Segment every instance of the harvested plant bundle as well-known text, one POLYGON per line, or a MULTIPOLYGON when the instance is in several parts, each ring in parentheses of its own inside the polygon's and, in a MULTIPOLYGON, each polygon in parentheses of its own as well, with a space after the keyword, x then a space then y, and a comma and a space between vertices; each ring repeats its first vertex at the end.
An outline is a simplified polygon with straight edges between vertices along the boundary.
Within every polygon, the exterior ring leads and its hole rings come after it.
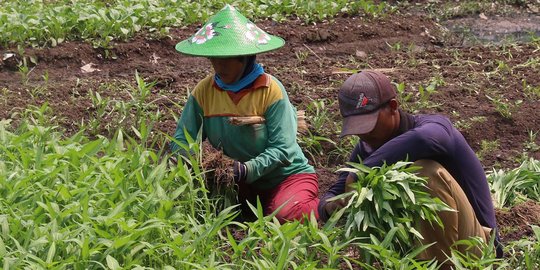
POLYGON ((205 173, 205 178, 208 190, 210 191, 210 195, 217 198, 222 198, 224 201, 224 208, 237 203, 237 193, 236 184, 234 180, 234 175, 233 166, 234 160, 225 155, 222 151, 213 147, 208 141, 204 141, 201 145, 201 165, 205 173))
POLYGON ((415 174, 418 167, 410 166, 411 162, 399 162, 392 165, 384 165, 380 167, 369 168, 361 164, 350 163, 351 168, 342 170, 358 173, 358 181, 352 185, 355 190, 335 197, 334 199, 348 198, 348 205, 335 215, 337 219, 345 213, 346 217, 345 231, 348 238, 359 237, 375 244, 384 244, 389 246, 385 247, 405 254, 415 245, 417 239, 422 237, 416 227, 417 222, 424 220, 431 223, 435 226, 443 225, 437 213, 439 211, 454 211, 438 198, 433 198, 426 190, 428 180, 415 174))

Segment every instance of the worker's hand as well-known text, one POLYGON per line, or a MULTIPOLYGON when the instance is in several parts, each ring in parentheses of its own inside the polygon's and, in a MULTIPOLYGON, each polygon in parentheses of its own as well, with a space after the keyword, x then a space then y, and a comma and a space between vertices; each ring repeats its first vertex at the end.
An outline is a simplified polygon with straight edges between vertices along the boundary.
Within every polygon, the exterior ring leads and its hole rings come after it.
MULTIPOLYGON (((346 197, 348 198, 343 198, 336 200, 329 201, 324 205, 324 209, 328 215, 329 216, 334 212, 344 207, 349 203, 350 197, 346 197)), ((357 177, 355 173, 351 173, 347 176, 345 186, 345 192, 349 192, 355 189, 353 188, 355 187, 351 187, 351 184, 357 181, 357 177)))
POLYGON ((234 180, 236 183, 243 182, 246 180, 247 176, 247 167, 244 163, 234 160, 233 164, 233 168, 234 180))
POLYGON ((347 205, 348 201, 348 199, 346 198, 341 198, 341 199, 330 201, 329 201, 324 205, 324 209, 329 217, 336 211, 340 210, 341 209, 347 205))
POLYGON ((170 156, 168 159, 170 163, 174 166, 176 166, 178 163, 178 158, 175 156, 170 156))
POLYGON ((356 189, 351 185, 357 181, 357 175, 354 173, 349 173, 349 174, 346 179, 345 188, 345 192, 349 192, 356 189))

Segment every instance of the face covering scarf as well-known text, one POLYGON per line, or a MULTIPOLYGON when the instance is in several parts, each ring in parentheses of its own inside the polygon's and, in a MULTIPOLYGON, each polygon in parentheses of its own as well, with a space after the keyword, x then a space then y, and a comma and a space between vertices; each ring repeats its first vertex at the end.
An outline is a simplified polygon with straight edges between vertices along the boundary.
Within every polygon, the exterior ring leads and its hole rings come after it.
POLYGON ((244 89, 255 81, 260 75, 264 74, 264 69, 260 64, 253 62, 252 71, 244 75, 241 79, 231 84, 227 84, 222 81, 219 75, 215 74, 214 79, 215 83, 222 89, 236 93, 243 89, 244 89))

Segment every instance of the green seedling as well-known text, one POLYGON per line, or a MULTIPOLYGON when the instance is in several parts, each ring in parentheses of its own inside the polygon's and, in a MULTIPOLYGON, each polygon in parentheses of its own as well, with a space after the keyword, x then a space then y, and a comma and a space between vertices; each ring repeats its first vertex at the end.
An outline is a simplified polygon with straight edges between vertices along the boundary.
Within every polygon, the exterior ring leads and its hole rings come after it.
POLYGON ((522 80, 523 91, 525 95, 528 99, 535 100, 539 100, 540 98, 540 85, 538 86, 534 86, 527 83, 525 79, 522 80))
POLYGON ((298 139, 301 146, 303 150, 308 156, 311 161, 318 165, 324 165, 319 163, 320 158, 326 156, 325 149, 325 145, 335 145, 335 142, 329 138, 323 136, 315 135, 309 130, 306 135, 300 136, 298 139))
POLYGON ((299 51, 295 52, 295 55, 299 62, 299 64, 301 64, 308 58, 309 54, 309 52, 307 51, 299 51))
POLYGON ((529 130, 528 133, 528 139, 524 144, 524 150, 528 152, 535 152, 540 150, 540 146, 536 143, 537 139, 537 136, 540 131, 537 131, 535 132, 531 130, 529 130))
POLYGON ((486 96, 495 107, 495 109, 501 116, 505 118, 510 119, 512 118, 512 115, 521 104, 524 101, 520 100, 517 100, 512 103, 509 100, 502 97, 493 98, 493 97, 486 95, 486 96))
POLYGON ((503 269, 509 265, 500 258, 496 258, 495 246, 494 243, 495 235, 491 235, 490 241, 486 242, 481 238, 477 237, 457 241, 454 245, 449 258, 449 262, 453 264, 454 268, 462 270, 469 269, 496 269, 501 268, 503 269))
POLYGON ((406 109, 408 109, 412 101, 413 93, 409 92, 410 93, 405 93, 406 91, 406 87, 404 82, 400 82, 402 83, 394 83, 394 84, 396 87, 396 91, 398 96, 398 100, 401 106, 402 106, 406 109))
POLYGON ((431 80, 427 86, 419 85, 417 94, 412 92, 406 93, 406 88, 405 83, 401 83, 395 84, 399 102, 404 109, 412 112, 416 112, 422 109, 438 107, 441 104, 435 103, 431 100, 431 96, 437 92, 437 88, 444 85, 445 83, 441 77, 438 76, 431 79, 431 80))
POLYGON ((529 270, 538 269, 540 266, 540 226, 532 224, 530 226, 533 232, 533 237, 512 242, 508 244, 504 254, 508 254, 510 268, 519 269, 525 269, 529 270))
POLYGON ((455 127, 460 130, 466 130, 470 128, 475 124, 478 123, 482 123, 487 121, 487 118, 484 116, 474 116, 464 120, 459 120, 454 123, 455 127))
POLYGON ((387 42, 386 41, 387 46, 393 51, 397 51, 397 52, 401 51, 402 47, 402 44, 399 42, 393 43, 395 44, 390 44, 387 42))
POLYGON ((489 154, 494 152, 499 148, 500 144, 498 140, 490 141, 486 140, 482 140, 481 143, 480 148, 476 153, 477 157, 481 160, 483 159, 485 155, 489 154))

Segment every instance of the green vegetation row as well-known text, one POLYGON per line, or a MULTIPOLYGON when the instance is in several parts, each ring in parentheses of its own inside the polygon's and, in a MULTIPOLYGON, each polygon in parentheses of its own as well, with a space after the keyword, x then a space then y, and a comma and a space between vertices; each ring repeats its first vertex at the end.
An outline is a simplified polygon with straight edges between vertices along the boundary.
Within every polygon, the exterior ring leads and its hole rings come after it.
MULTIPOLYGON (((304 269, 438 269, 436 262, 417 262, 414 256, 424 248, 412 246, 418 234, 414 229, 413 217, 422 216, 433 220, 433 210, 444 206, 427 198, 423 189, 426 181, 411 174, 415 170, 404 163, 372 169, 351 163, 363 180, 356 190, 344 196, 351 196, 348 207, 335 215, 322 227, 313 218, 281 224, 271 215, 264 217, 260 203, 251 207, 256 219, 250 222, 237 220, 238 210, 235 206, 223 208, 219 198, 210 198, 204 183, 204 173, 200 168, 199 157, 191 157, 189 166, 183 162, 172 165, 164 152, 154 150, 157 141, 171 140, 164 135, 150 138, 152 123, 139 122, 133 129, 133 138, 120 129, 110 138, 101 137, 91 138, 85 136, 83 130, 67 138, 52 122, 46 105, 40 108, 28 108, 17 123, 7 120, 0 120, 0 264, 3 269, 304 269)), ((503 261, 494 258, 493 245, 473 238, 464 244, 483 246, 484 252, 481 258, 472 258, 455 252, 449 259, 462 269, 488 269, 496 265, 501 269, 538 269, 540 260, 540 229, 532 225, 536 238, 512 243, 505 248, 510 256, 503 261)), ((538 161, 530 161, 535 164, 520 169, 538 171, 538 161)), ((197 152, 198 142, 190 139, 190 146, 197 152)))
POLYGON ((350 1, 343 0, 325 1, 291 0, 228 1, 218 0, 189 1, 169 0, 112 0, 108 1, 70 0, 47 1, 43 0, 7 0, 0 5, 0 45, 7 46, 17 44, 27 44, 35 46, 54 46, 66 40, 92 40, 95 46, 108 47, 113 40, 125 40, 142 30, 146 30, 159 36, 167 35, 170 27, 176 27, 203 22, 210 16, 223 7, 227 2, 235 6, 244 14, 251 19, 269 19, 280 21, 288 17, 295 16, 307 22, 321 20, 332 17, 339 13, 377 15, 382 13, 386 4, 373 4, 372 0, 350 1))

